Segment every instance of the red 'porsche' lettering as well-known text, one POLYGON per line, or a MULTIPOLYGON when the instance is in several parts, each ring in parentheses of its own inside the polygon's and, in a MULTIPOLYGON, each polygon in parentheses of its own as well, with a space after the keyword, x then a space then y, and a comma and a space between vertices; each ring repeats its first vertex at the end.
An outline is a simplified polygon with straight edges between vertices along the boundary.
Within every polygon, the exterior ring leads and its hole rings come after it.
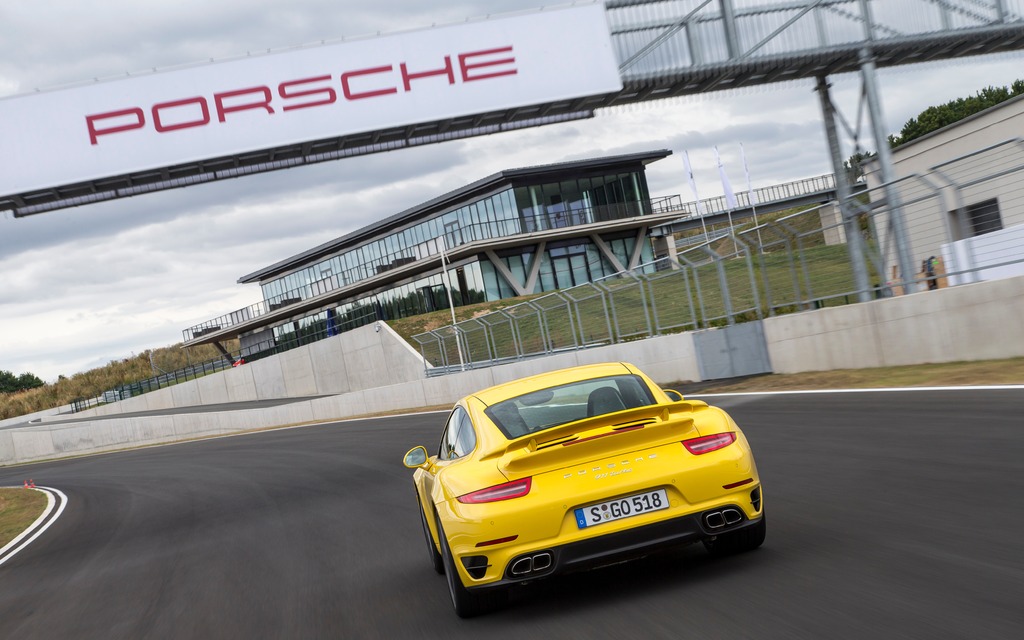
POLYGON ((299 91, 289 91, 292 87, 317 83, 330 82, 331 78, 330 74, 315 77, 283 82, 278 85, 278 93, 283 100, 320 95, 324 96, 318 100, 292 105, 285 105, 281 110, 286 111, 330 104, 334 103, 337 99, 337 94, 333 87, 328 86, 306 89, 299 91))
POLYGON ((145 117, 141 109, 137 107, 127 109, 88 116, 86 116, 87 126, 92 146, 98 144, 98 136, 103 135, 110 134, 135 129, 143 128, 145 124, 145 117), (127 116, 134 116, 134 121, 101 129, 96 126, 98 122, 109 120, 122 121, 127 116))
POLYGON ((469 59, 512 51, 512 46, 460 54, 458 58, 463 82, 480 80, 517 74, 517 70, 513 68, 474 75, 470 75, 471 70, 497 66, 514 64, 516 58, 510 57, 493 60, 488 60, 472 63, 469 59))
POLYGON ((237 112, 252 109, 264 108, 268 113, 273 114, 274 110, 270 105, 272 97, 270 89, 265 86, 261 86, 214 94, 214 95, 219 122, 225 122, 227 113, 237 112), (263 100, 258 102, 235 104, 232 106, 225 106, 225 99, 253 94, 258 93, 263 95, 263 100))
POLYGON ((454 71, 452 65, 450 56, 445 56, 445 65, 442 69, 424 71, 417 73, 409 73, 407 64, 403 62, 400 66, 404 87, 406 92, 411 91, 411 81, 417 79, 440 75, 447 76, 449 85, 455 84, 454 71))
POLYGON ((353 71, 345 73, 341 75, 341 82, 345 98, 349 100, 354 100, 374 97, 383 95, 394 94, 398 92, 397 88, 393 87, 383 88, 358 92, 352 91, 350 83, 351 78, 377 74, 388 73, 393 70, 393 66, 389 65, 353 71))
MULTIPOLYGON (((336 77, 345 100, 350 102, 413 91, 413 83, 432 78, 447 78, 447 86, 514 75, 518 73, 512 45, 456 54, 458 75, 451 55, 444 55, 442 66, 431 68, 430 64, 399 63, 397 71, 394 64, 383 65, 345 71, 337 75, 329 74, 283 81, 276 85, 276 95, 269 86, 262 85, 213 93, 212 100, 218 123, 227 123, 229 114, 247 111, 264 112, 269 115, 338 103, 338 92, 332 83, 336 77)), ((153 131, 162 134, 184 129, 207 126, 212 123, 210 101, 204 95, 155 103, 147 109, 138 106, 85 116, 87 131, 91 145, 98 145, 100 137, 148 127, 146 111, 151 114, 153 131)))
POLYGON ((204 125, 210 123, 210 115, 207 101, 202 97, 195 97, 176 101, 154 104, 151 110, 153 118, 154 128, 159 133, 204 125), (198 105, 200 109, 200 118, 190 121, 186 120, 170 124, 165 124, 161 112, 167 109, 177 109, 182 112, 180 108, 188 105, 198 105))

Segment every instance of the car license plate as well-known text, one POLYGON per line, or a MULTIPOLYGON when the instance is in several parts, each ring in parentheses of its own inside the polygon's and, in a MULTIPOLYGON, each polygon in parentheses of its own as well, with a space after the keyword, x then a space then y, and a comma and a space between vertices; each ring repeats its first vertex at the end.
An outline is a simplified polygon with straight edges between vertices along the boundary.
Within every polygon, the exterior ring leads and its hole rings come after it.
POLYGON ((576 521, 580 529, 641 514, 668 508, 669 504, 666 491, 662 489, 656 490, 624 497, 580 508, 575 509, 576 521))

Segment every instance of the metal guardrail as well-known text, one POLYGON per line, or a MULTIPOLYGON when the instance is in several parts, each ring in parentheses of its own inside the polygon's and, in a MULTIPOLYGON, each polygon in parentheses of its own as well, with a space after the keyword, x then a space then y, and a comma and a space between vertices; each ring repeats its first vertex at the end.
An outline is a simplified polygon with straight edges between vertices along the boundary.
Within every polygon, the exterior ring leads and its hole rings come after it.
POLYGON ((695 247, 681 243, 676 259, 667 258, 591 283, 555 292, 465 322, 412 336, 427 364, 427 376, 490 366, 516 360, 683 331, 715 327, 787 313, 930 290, 1005 274, 1007 267, 1024 274, 1024 225, 1001 230, 1002 212, 1019 217, 1024 205, 1024 181, 1024 142, 1018 138, 937 165, 923 175, 911 175, 889 184, 871 186, 848 203, 859 213, 846 223, 835 201, 753 225, 749 220, 731 229, 720 222, 695 247), (904 218, 911 250, 921 267, 917 273, 900 274, 892 230, 891 205, 898 205, 904 218), (856 287, 847 233, 862 234, 869 289, 856 287))

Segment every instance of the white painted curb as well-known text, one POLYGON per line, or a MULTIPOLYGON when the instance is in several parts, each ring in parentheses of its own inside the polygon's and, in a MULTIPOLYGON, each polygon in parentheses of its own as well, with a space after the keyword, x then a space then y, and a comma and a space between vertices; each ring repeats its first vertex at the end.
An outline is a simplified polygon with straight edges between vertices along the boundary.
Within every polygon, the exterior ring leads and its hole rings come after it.
POLYGON ((41 491, 47 495, 47 506, 42 514, 23 532, 0 550, 0 565, 4 564, 32 542, 55 522, 63 512, 67 504, 67 497, 60 490, 40 486, 30 490, 41 491), (60 504, 52 518, 48 519, 57 501, 55 496, 60 496, 60 504))

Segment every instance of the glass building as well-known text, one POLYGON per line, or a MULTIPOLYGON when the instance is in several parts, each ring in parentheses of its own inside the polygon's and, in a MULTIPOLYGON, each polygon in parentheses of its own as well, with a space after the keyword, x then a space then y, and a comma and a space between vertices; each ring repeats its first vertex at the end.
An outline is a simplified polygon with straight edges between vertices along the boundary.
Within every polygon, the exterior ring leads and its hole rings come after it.
POLYGON ((378 320, 387 320, 448 308, 450 303, 457 306, 567 288, 653 261, 654 255, 647 231, 658 204, 651 201, 645 174, 645 165, 672 154, 668 150, 646 152, 502 171, 240 278, 239 283, 259 283, 264 301, 185 330, 185 345, 241 337, 243 353, 260 351, 279 344, 328 336, 378 320))

